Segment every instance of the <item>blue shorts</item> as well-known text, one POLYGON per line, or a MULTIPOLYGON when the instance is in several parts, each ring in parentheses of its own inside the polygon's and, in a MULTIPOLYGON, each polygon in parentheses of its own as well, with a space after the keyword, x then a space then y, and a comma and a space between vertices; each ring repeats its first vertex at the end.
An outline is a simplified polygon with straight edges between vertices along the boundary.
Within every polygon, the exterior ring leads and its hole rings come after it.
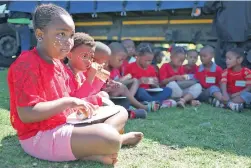
POLYGON ((250 104, 251 102, 251 93, 246 91, 247 92, 241 92, 240 97, 244 100, 246 104, 250 104))
POLYGON ((214 96, 212 95, 216 92, 221 92, 220 88, 217 86, 214 85, 208 88, 210 95, 210 96, 214 96))

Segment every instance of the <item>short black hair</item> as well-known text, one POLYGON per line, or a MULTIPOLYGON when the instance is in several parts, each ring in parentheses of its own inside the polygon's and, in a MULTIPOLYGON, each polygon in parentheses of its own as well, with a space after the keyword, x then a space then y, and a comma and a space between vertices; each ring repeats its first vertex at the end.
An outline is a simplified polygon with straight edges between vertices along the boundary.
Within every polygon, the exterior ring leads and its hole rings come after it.
POLYGON ((117 42, 112 42, 109 46, 109 47, 111 50, 112 55, 113 55, 119 52, 125 52, 127 55, 127 50, 126 49, 121 43, 117 42))
POLYGON ((236 47, 235 48, 231 48, 231 49, 227 51, 230 52, 234 53, 234 55, 238 58, 245 58, 246 53, 244 49, 236 47))
POLYGON ((94 46, 95 48, 95 42, 93 37, 92 37, 88 34, 80 32, 76 33, 75 32, 73 39, 74 37, 74 45, 72 49, 72 50, 78 47, 79 46, 84 45, 82 44, 89 46, 93 48, 94 46))
POLYGON ((143 42, 139 44, 136 49, 136 55, 139 56, 144 56, 146 54, 153 54, 154 55, 153 47, 151 43, 147 43, 143 42))
POLYGON ((63 15, 61 14, 67 15, 71 17, 69 13, 63 8, 53 4, 49 3, 50 4, 42 4, 36 7, 36 8, 34 12, 33 19, 33 24, 34 30, 39 29, 43 29, 47 26, 49 22, 51 22, 53 18, 58 16, 63 15))
POLYGON ((130 41, 130 42, 134 43, 134 41, 130 39, 125 39, 121 41, 122 44, 126 42, 126 41, 130 41))
POLYGON ((185 48, 180 46, 174 46, 173 48, 172 46, 171 53, 172 56, 178 54, 182 54, 186 55, 186 53, 187 53, 185 48))
POLYGON ((157 48, 155 48, 153 52, 154 52, 154 58, 155 58, 161 55, 163 51, 161 49, 157 48))
POLYGON ((198 57, 199 54, 197 50, 193 49, 190 50, 189 51, 188 49, 187 54, 193 52, 195 52, 197 55, 198 57))
POLYGON ((201 49, 200 51, 206 50, 210 52, 214 57, 215 55, 215 51, 214 47, 213 47, 210 45, 206 45, 202 48, 201 49))
POLYGON ((105 52, 109 55, 111 55, 111 50, 106 44, 99 41, 96 41, 95 44, 96 45, 95 52, 105 52))

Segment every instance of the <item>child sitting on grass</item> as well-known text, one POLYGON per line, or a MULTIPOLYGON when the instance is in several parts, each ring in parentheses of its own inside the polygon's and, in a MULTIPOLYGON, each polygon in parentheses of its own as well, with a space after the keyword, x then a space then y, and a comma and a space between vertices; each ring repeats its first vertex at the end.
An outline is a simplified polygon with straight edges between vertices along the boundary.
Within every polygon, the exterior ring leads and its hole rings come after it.
POLYGON ((185 77, 184 69, 182 65, 185 59, 186 53, 185 49, 182 47, 173 47, 171 51, 171 57, 170 55, 171 60, 170 63, 164 63, 160 69, 160 75, 161 85, 163 86, 167 86, 173 90, 172 98, 176 98, 180 100, 176 104, 184 108, 187 102, 191 102, 191 105, 194 106, 200 105, 199 101, 195 100, 200 94, 202 89, 200 84, 195 82, 191 80, 187 80, 186 75, 185 77), (185 85, 182 88, 181 85, 185 85))
POLYGON ((202 63, 197 70, 197 71, 194 76, 195 80, 199 81, 199 82, 202 86, 203 90, 199 97, 197 98, 199 101, 206 102, 210 101, 210 103, 214 106, 218 106, 221 104, 215 100, 221 100, 222 96, 221 92, 219 87, 221 79, 222 69, 212 61, 215 56, 215 52, 213 47, 209 46, 204 46, 200 51, 200 58, 202 63))
POLYGON ((153 101, 154 102, 150 102, 146 105, 142 104, 133 97, 136 93, 138 89, 138 82, 136 79, 132 79, 124 77, 121 77, 118 71, 124 60, 123 58, 126 57, 123 55, 127 54, 125 49, 120 43, 114 42, 109 45, 109 46, 111 50, 111 56, 108 63, 107 70, 111 72, 111 82, 107 84, 107 87, 103 90, 108 92, 112 97, 122 96, 126 96, 131 104, 133 106, 138 109, 143 109, 149 111, 154 111, 158 110, 157 104, 153 101), (126 85, 130 86, 129 87, 129 91, 128 89, 126 85))
POLYGON ((227 107, 234 111, 238 111, 239 113, 243 108, 243 103, 250 104, 251 100, 251 70, 242 66, 242 63, 245 57, 244 51, 240 48, 234 48, 229 50, 226 54, 226 61, 227 69, 224 70, 222 74, 221 86, 222 94, 223 94, 222 101, 227 107))
POLYGON ((167 107, 166 106, 165 100, 166 100, 171 96, 172 92, 170 88, 166 87, 163 88, 163 91, 156 93, 150 93, 145 89, 155 88, 159 88, 159 84, 157 75, 155 69, 151 64, 154 57, 154 54, 151 45, 147 43, 142 43, 137 47, 136 54, 137 58, 136 62, 129 64, 126 68, 125 75, 130 74, 134 78, 138 79, 140 81, 140 85, 138 90, 135 96, 138 100, 143 102, 145 101, 147 102, 156 101, 161 104, 163 104, 162 108, 163 107, 167 107))
POLYGON ((76 126, 66 123, 67 116, 78 109, 85 110, 90 118, 93 112, 96 108, 93 104, 75 97, 70 97, 69 92, 69 86, 65 85, 68 77, 65 66, 61 61, 71 50, 73 46, 75 27, 73 20, 69 13, 64 9, 52 4, 44 4, 37 7, 34 13, 33 20, 34 31, 37 39, 37 47, 32 50, 23 52, 9 68, 8 77, 8 83, 10 94, 10 117, 12 126, 17 130, 17 134, 21 145, 25 152, 34 157, 45 160, 59 162, 77 160, 77 159, 98 161, 107 164, 115 164, 117 161, 117 155, 122 144, 134 144, 140 141, 143 137, 143 133, 129 133, 122 135, 118 133, 124 126, 128 116, 126 110, 120 107, 120 113, 124 113, 123 117, 113 116, 109 118, 102 123, 85 126, 76 126))

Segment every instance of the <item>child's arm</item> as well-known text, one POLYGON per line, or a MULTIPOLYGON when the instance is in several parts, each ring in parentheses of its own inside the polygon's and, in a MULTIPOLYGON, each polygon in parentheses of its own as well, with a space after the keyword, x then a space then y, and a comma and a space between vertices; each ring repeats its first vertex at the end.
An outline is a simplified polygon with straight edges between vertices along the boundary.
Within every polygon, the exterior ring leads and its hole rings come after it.
POLYGON ((222 98, 225 103, 229 101, 230 97, 227 91, 227 73, 228 73, 226 69, 222 74, 221 83, 220 81, 220 86, 222 93, 223 98, 222 98))
POLYGON ((93 105, 90 104, 80 99, 71 97, 65 97, 63 98, 51 101, 37 103, 35 106, 31 107, 17 107, 17 109, 19 116, 22 121, 22 122, 27 123, 39 122, 47 119, 69 108, 80 108, 93 110, 93 105))

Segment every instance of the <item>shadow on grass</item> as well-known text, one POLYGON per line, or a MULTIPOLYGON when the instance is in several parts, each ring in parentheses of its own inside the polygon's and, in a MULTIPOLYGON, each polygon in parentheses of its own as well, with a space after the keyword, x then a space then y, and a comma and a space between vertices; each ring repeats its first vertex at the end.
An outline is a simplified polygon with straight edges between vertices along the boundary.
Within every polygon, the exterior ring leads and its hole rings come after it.
POLYGON ((247 156, 251 156, 251 142, 250 138, 251 130, 250 128, 251 124, 251 111, 247 110, 243 113, 237 113, 227 110, 214 108, 207 105, 203 105, 197 109, 191 107, 184 110, 178 109, 164 109, 156 113, 149 113, 147 120, 138 120, 130 121, 126 130, 142 131, 147 139, 159 142, 161 144, 169 146, 174 146, 175 148, 196 147, 202 149, 212 150, 215 151, 232 153, 236 155, 247 156))
POLYGON ((18 140, 17 136, 11 135, 13 136, 7 136, 2 139, 0 146, 0 167, 9 168, 14 168, 12 167, 19 168, 33 168, 31 167, 40 168, 95 168, 111 168, 115 166, 110 166, 104 165, 94 162, 79 161, 67 162, 60 162, 62 163, 56 162, 50 162, 37 159, 30 156, 23 151, 18 140))

